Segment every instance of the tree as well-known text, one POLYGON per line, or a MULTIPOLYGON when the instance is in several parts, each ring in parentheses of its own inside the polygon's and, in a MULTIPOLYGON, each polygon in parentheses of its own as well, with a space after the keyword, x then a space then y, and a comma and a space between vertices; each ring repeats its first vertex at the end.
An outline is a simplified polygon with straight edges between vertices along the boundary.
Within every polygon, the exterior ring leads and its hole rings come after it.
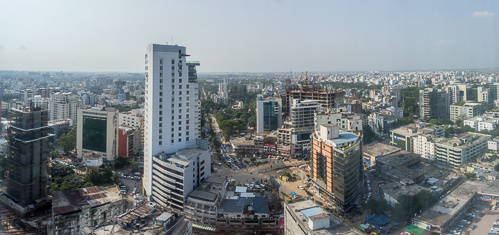
POLYGON ((255 157, 251 157, 250 160, 251 162, 255 162, 256 160, 256 158, 255 157))
POLYGON ((496 171, 499 171, 499 163, 497 163, 494 167, 495 172, 496 171))
POLYGON ((290 177, 291 175, 289 172, 285 171, 281 173, 281 176, 285 176, 290 177))
POLYGON ((370 198, 367 202, 365 206, 365 208, 369 209, 377 213, 387 210, 391 210, 392 208, 390 204, 384 199, 377 200, 373 198, 370 198))
POLYGON ((67 176, 75 174, 74 170, 70 167, 71 166, 55 163, 57 164, 52 164, 50 168, 49 169, 49 173, 52 178, 52 179, 59 178, 63 178, 67 176))
POLYGON ((472 181, 476 180, 476 173, 465 173, 465 175, 467 179, 468 180, 472 181))
POLYGON ((415 198, 418 203, 419 207, 420 207, 419 210, 426 210, 430 208, 438 199, 438 197, 426 190, 422 190, 415 195, 414 196, 415 198))
POLYGON ((131 164, 131 162, 129 158, 124 156, 119 156, 114 162, 115 169, 116 168, 122 168, 127 166, 131 164))
POLYGON ((368 144, 375 140, 376 137, 375 134, 372 129, 369 125, 364 125, 363 128, 364 133, 363 138, 364 144, 368 144))
POLYGON ((51 159, 54 159, 59 157, 60 156, 59 152, 55 151, 51 151, 50 153, 51 159))
POLYGON ((57 144, 61 146, 66 154, 68 154, 73 150, 75 149, 76 145, 76 140, 77 128, 76 126, 72 128, 71 131, 66 134, 61 135, 57 140, 57 144))

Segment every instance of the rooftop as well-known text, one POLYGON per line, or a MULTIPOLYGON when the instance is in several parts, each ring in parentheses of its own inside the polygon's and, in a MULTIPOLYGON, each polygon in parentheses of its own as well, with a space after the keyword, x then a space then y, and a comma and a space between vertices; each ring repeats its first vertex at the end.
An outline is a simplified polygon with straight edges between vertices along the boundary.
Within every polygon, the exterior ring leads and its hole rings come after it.
POLYGON ((463 149, 473 144, 484 140, 491 137, 491 135, 488 135, 476 133, 468 133, 455 137, 446 139, 437 143, 437 144, 455 148, 463 149))
POLYGON ((353 133, 349 132, 339 132, 339 137, 334 139, 332 139, 330 140, 338 145, 339 144, 341 144, 356 141, 359 137, 359 136, 353 133))
POLYGON ((363 149, 363 153, 374 157, 381 156, 389 155, 395 153, 399 151, 401 151, 401 149, 393 146, 381 143, 376 143, 376 144, 369 146, 365 146, 363 149))
POLYGON ((211 177, 206 180, 198 187, 192 192, 190 193, 188 197, 191 198, 202 200, 215 201, 217 197, 217 195, 222 189, 226 187, 226 180, 223 178, 215 177, 211 177))
POLYGON ((403 195, 407 195, 412 196, 416 194, 422 190, 427 190, 427 188, 425 188, 419 185, 415 184, 413 185, 403 186, 398 182, 392 182, 394 183, 390 183, 380 186, 382 188, 383 192, 387 194, 391 197, 396 199, 400 196, 403 195))
POLYGON ((106 188, 102 187, 102 188, 96 186, 74 190, 56 191, 52 193, 53 198, 52 201, 52 209, 54 216, 63 214, 76 212, 87 206, 94 207, 105 204, 115 202, 122 200, 122 196, 120 190, 114 185, 106 188))
POLYGON ((236 138, 231 138, 231 142, 234 147, 243 146, 254 146, 254 140, 248 139, 245 138, 247 137, 240 137, 236 138))
POLYGON ((253 206, 255 214, 256 213, 263 214, 267 214, 270 212, 269 207, 268 199, 263 197, 252 197, 250 198, 228 199, 227 199, 223 201, 221 206, 223 209, 223 213, 243 213, 244 211, 245 206, 253 206))
POLYGON ((384 156, 381 156, 376 159, 376 163, 379 164, 390 166, 398 167, 399 166, 404 166, 406 167, 421 161, 421 156, 418 154, 412 153, 402 150, 403 151, 396 152, 392 154, 384 156))

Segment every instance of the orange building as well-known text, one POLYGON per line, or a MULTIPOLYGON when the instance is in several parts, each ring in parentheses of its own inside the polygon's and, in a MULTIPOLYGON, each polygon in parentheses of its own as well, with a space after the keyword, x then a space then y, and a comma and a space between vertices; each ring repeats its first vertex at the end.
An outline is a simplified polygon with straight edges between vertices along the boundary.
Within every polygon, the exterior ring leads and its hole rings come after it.
POLYGON ((355 202, 362 192, 363 186, 362 144, 362 137, 350 132, 340 132, 339 126, 332 124, 321 125, 321 126, 312 136, 312 175, 313 181, 312 185, 316 191, 318 191, 322 198, 334 205, 341 211, 347 211, 353 208, 355 202))

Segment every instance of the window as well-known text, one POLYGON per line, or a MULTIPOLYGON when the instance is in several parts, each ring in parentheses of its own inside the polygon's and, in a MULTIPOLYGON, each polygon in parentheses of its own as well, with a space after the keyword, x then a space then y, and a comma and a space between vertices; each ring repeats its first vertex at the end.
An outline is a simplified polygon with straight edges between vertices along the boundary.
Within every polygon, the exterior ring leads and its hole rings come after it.
POLYGON ((171 104, 171 107, 174 108, 174 104, 171 104))
POLYGON ((172 96, 172 101, 174 101, 174 98, 172 96))
POLYGON ((174 130, 173 126, 171 129, 172 133, 174 130))
POLYGON ((179 89, 182 89, 182 85, 179 85, 179 89))
POLYGON ((164 100, 161 98, 160 97, 159 102, 162 102, 164 100))
POLYGON ((162 123, 159 123, 159 127, 162 127, 162 123))
POLYGON ((160 70, 163 70, 163 66, 160 66, 160 70))
POLYGON ((189 101, 189 97, 186 97, 186 100, 189 101))
POLYGON ((182 79, 179 79, 179 82, 182 83, 182 79))
POLYGON ((179 109, 179 113, 182 113, 182 109, 179 109))
POLYGON ((182 107, 182 105, 183 104, 179 103, 179 107, 182 107))
POLYGON ((186 126, 186 130, 189 130, 189 126, 186 126))
POLYGON ((160 64, 163 64, 163 59, 160 59, 160 64))
POLYGON ((162 111, 159 111, 159 114, 162 115, 162 111))
POLYGON ((174 137, 174 134, 172 132, 171 137, 174 137))
POLYGON ((181 127, 179 127, 178 130, 181 131, 181 127))
POLYGON ((189 103, 186 103, 186 106, 189 106, 189 103))
POLYGON ((179 125, 182 125, 182 121, 179 121, 179 125))
POLYGON ((171 120, 174 120, 174 116, 173 117, 172 115, 171 120))
POLYGON ((162 141, 159 141, 159 145, 162 145, 162 141))
POLYGON ((174 122, 171 122, 172 127, 174 124, 174 122))
POLYGON ((182 95, 182 91, 179 91, 179 95, 182 95))
POLYGON ((174 64, 175 62, 175 60, 173 60, 172 59, 171 64, 174 64))
POLYGON ((187 114, 186 116, 187 120, 189 118, 189 114, 187 114))
POLYGON ((162 133, 162 129, 159 129, 159 133, 162 133))
POLYGON ((186 88, 189 89, 189 85, 186 85, 186 88))
POLYGON ((187 108, 186 112, 189 112, 189 108, 187 108))
POLYGON ((179 97, 179 101, 182 101, 182 97, 179 97))
POLYGON ((186 124, 189 124, 189 120, 186 120, 186 124))
POLYGON ((174 140, 171 140, 172 145, 174 142, 174 140))
POLYGON ((159 88, 160 88, 161 91, 163 88, 163 86, 161 84, 159 88))
POLYGON ((189 141, 189 137, 186 137, 186 141, 189 141))
POLYGON ((174 77, 175 73, 173 72, 172 71, 171 76, 174 77))
POLYGON ((163 73, 160 73, 160 77, 163 77, 163 73))
POLYGON ((160 83, 163 83, 163 79, 160 79, 160 83))
POLYGON ((148 66, 145 66, 145 70, 148 70, 148 66))
POLYGON ((174 114, 174 110, 172 110, 171 113, 174 114))
POLYGON ((159 108, 162 108, 162 105, 159 105, 159 108))
POLYGON ((171 70, 175 70, 175 67, 173 66, 172 65, 171 70))
POLYGON ((181 136, 181 133, 178 133, 178 136, 181 136))
POLYGON ((162 121, 162 117, 159 117, 159 121, 162 121))
POLYGON ((174 90, 175 89, 173 84, 172 86, 172 90, 174 90))
POLYGON ((179 137, 178 142, 181 142, 181 138, 180 139, 179 137))
POLYGON ((172 83, 174 83, 174 79, 172 79, 172 83))
POLYGON ((188 132, 187 130, 186 135, 189 135, 189 131, 188 132))
POLYGON ((189 91, 186 91, 186 94, 189 95, 189 91))
POLYGON ((182 73, 180 71, 179 73, 179 77, 182 77, 182 73))
POLYGON ((159 139, 162 139, 162 135, 159 135, 159 139))
POLYGON ((183 116, 179 115, 179 119, 182 119, 182 117, 183 116))

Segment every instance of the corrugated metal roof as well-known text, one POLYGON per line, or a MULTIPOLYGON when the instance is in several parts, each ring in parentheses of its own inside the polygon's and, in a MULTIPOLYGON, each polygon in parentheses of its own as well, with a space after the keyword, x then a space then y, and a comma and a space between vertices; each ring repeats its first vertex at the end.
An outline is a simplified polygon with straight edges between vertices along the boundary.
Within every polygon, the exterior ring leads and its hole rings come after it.
POLYGON ((307 221, 310 217, 324 213, 325 212, 323 212, 317 207, 313 207, 315 208, 306 209, 301 211, 301 212, 307 219, 307 221))

